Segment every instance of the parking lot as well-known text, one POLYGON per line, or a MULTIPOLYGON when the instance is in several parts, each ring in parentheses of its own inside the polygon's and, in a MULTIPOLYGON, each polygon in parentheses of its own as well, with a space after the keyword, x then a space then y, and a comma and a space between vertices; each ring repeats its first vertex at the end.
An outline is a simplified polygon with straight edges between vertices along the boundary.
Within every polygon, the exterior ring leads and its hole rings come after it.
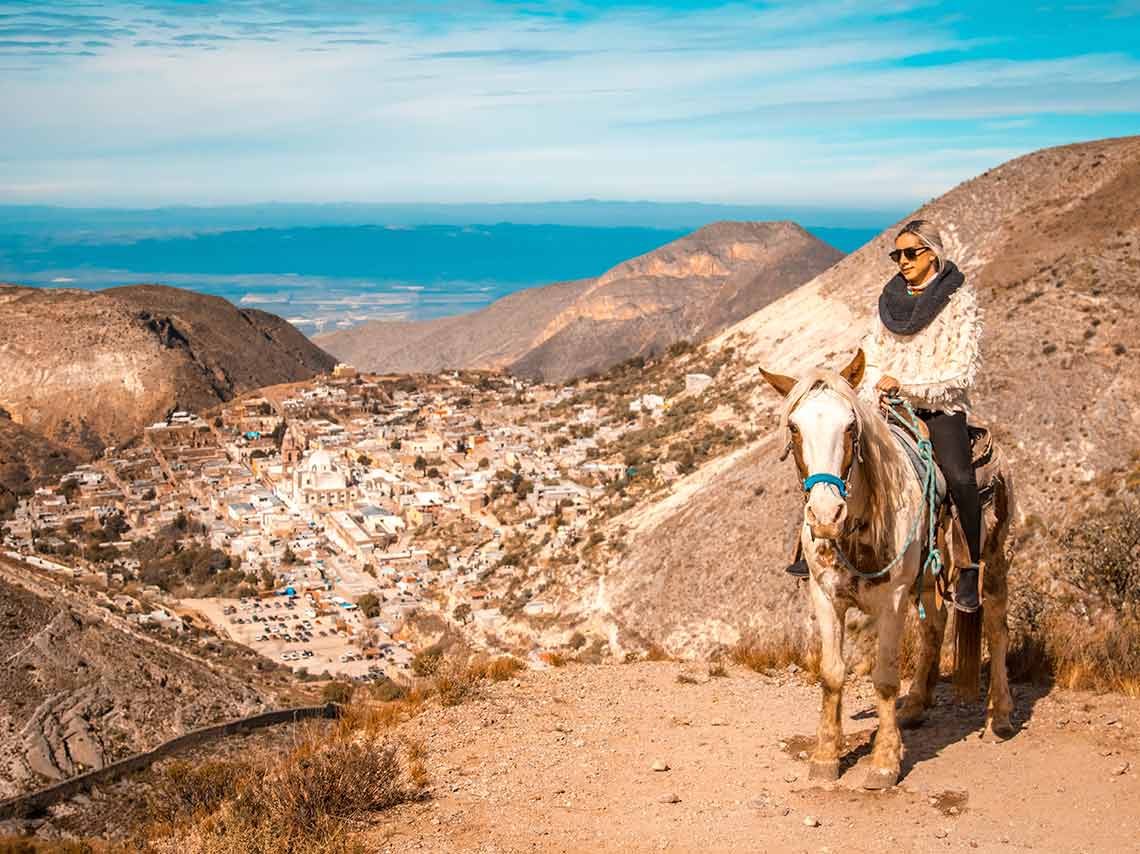
POLYGON ((361 648, 354 641, 349 626, 359 631, 359 618, 347 615, 340 617, 342 629, 338 630, 336 617, 331 615, 318 616, 302 598, 280 596, 269 599, 187 599, 181 604, 198 612, 235 641, 252 648, 264 656, 297 670, 303 669, 316 674, 324 672, 356 678, 362 678, 380 671, 392 678, 408 674, 412 655, 402 645, 376 630, 378 655, 372 660, 365 660, 361 648))

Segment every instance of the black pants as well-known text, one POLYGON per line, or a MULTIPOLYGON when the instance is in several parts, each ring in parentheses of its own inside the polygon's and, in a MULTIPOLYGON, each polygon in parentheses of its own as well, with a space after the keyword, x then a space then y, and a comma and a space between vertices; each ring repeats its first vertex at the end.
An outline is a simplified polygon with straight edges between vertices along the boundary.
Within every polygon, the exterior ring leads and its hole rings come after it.
POLYGON ((950 413, 919 410, 915 413, 923 420, 929 429, 935 457, 946 479, 951 498, 957 508, 970 553, 971 562, 977 563, 980 558, 981 526, 982 509, 976 477, 972 464, 971 444, 968 436, 966 415, 960 412, 950 413))

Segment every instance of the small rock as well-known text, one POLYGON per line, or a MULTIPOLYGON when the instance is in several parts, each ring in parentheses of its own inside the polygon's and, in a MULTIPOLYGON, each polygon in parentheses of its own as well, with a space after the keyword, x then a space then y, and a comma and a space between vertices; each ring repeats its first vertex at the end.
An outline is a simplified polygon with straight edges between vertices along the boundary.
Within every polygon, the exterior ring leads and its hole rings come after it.
POLYGON ((797 758, 801 760, 807 760, 809 756, 808 751, 801 751, 797 754, 797 758))
POLYGON ((791 807, 786 806, 782 808, 781 813, 784 816, 789 816, 792 811, 791 807))
POLYGON ((786 750, 788 746, 788 742, 782 740, 778 742, 778 747, 782 750, 786 750))
POLYGON ((585 746, 586 742, 582 739, 578 738, 580 739, 576 739, 572 742, 574 747, 581 748, 585 746))
POLYGON ((677 794, 671 792, 661 795, 658 799, 658 803, 669 804, 677 803, 681 800, 677 794))
POLYGON ((939 829, 935 831, 934 836, 939 839, 943 839, 948 836, 948 832, 944 829, 939 829))
POLYGON ((931 796, 928 800, 931 806, 937 806, 939 802, 939 798, 931 796))
POLYGON ((947 811, 949 815, 955 816, 959 815, 960 811, 957 806, 951 806, 947 811))
POLYGON ((710 726, 718 727, 727 725, 723 719, 719 718, 715 718, 710 721, 710 726))
POLYGON ((799 666, 794 663, 790 663, 787 667, 787 672, 790 674, 794 674, 798 673, 800 669, 799 666))
POLYGON ((554 726, 554 731, 562 733, 569 733, 573 731, 572 728, 565 724, 560 722, 554 726))
POLYGON ((808 815, 803 820, 803 824, 807 827, 813 827, 811 828, 819 827, 821 823, 819 819, 813 816, 808 815))
POLYGON ((653 762, 650 769, 655 772, 664 772, 670 770, 670 767, 667 762, 659 759, 653 762))
POLYGON ((1113 771, 1114 776, 1121 776, 1128 772, 1130 768, 1130 763, 1127 761, 1116 767, 1113 771))
POLYGON ((1100 752, 1101 757, 1107 757, 1111 756, 1116 752, 1112 749, 1105 749, 1100 752))
POLYGON ((795 783, 798 779, 798 775, 794 773, 785 774, 783 778, 786 783, 795 783))

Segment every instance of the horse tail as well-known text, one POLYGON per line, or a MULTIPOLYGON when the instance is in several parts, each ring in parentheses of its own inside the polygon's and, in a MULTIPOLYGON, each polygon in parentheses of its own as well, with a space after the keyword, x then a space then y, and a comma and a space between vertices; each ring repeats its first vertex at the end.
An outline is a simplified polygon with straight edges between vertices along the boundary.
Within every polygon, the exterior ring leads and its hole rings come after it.
POLYGON ((954 615, 955 633, 954 637, 955 655, 955 665, 953 683, 957 695, 963 700, 976 700, 979 694, 983 616, 981 606, 975 612, 967 613, 957 611, 954 615))

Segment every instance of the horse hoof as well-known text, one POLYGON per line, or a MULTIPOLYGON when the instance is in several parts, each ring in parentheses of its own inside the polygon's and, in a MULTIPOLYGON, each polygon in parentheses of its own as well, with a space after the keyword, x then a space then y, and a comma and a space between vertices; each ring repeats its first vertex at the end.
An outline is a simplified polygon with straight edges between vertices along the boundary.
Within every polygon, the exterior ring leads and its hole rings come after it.
POLYGON ((813 760, 809 763, 809 780, 826 781, 828 782, 838 780, 839 776, 839 761, 837 760, 825 760, 821 761, 813 760))
POLYGON ((898 777, 898 772, 886 769, 873 768, 868 771, 863 784, 863 788, 869 790, 883 790, 891 788, 896 784, 898 777))
POLYGON ((1015 734, 1015 729, 1007 718, 1002 719, 991 719, 988 723, 986 729, 986 733, 988 737, 996 741, 1003 741, 1009 739, 1015 734))

